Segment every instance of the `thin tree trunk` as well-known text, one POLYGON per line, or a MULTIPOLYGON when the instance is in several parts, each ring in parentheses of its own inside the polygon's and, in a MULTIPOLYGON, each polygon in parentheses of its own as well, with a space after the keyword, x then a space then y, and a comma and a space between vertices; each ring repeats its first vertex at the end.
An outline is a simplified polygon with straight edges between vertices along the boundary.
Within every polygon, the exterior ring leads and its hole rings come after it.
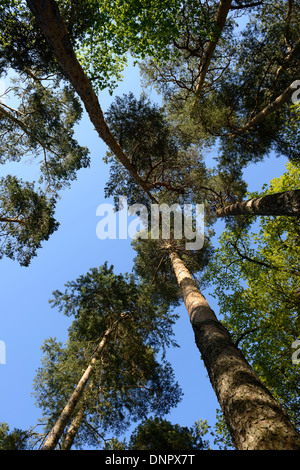
POLYGON ((65 438, 63 443, 62 450, 70 450, 73 444, 76 435, 81 425, 84 416, 85 410, 85 405, 81 406, 76 414, 73 419, 70 426, 69 427, 65 438))
POLYGON ((64 22, 60 14, 58 6, 54 0, 27 0, 27 4, 34 15, 41 30, 52 49, 60 66, 67 77, 80 97, 83 103, 91 121, 100 137, 128 171, 132 177, 137 183, 146 192, 153 202, 156 202, 149 190, 148 184, 142 178, 131 163, 114 136, 111 132, 104 118, 103 113, 96 94, 89 80, 76 57, 64 22))
POLYGON ((197 287, 191 275, 176 252, 171 252, 170 256, 174 271, 176 275, 195 335, 196 344, 204 361, 211 383, 224 414, 227 425, 232 437, 233 443, 238 450, 300 450, 300 436, 290 422, 284 411, 261 382, 243 356, 241 352, 234 344, 229 333, 218 320, 208 303, 197 287))
POLYGON ((232 2, 232 0, 220 0, 217 12, 215 18, 215 23, 218 29, 218 33, 215 39, 210 41, 209 42, 204 53, 203 62, 200 70, 200 74, 198 80, 195 91, 195 95, 199 96, 201 92, 205 79, 212 58, 226 21, 232 2))
MULTIPOLYGON (((89 396, 93 389, 94 385, 94 380, 91 380, 86 388, 85 387, 84 395, 81 399, 82 403, 79 409, 73 418, 71 423, 69 427, 63 440, 62 446, 62 450, 70 450, 73 444, 75 438, 82 423, 87 406, 87 401, 89 396)), ((103 362, 103 356, 101 353, 101 362, 103 362)))
POLYGON ((96 362, 99 358, 103 350, 108 338, 112 332, 119 321, 118 319, 110 328, 109 327, 106 331, 94 354, 94 356, 81 378, 77 384, 62 412, 57 421, 50 432, 41 450, 54 450, 62 434, 74 411, 75 407, 80 399, 91 375, 96 362))
POLYGON ((220 217, 243 215, 280 216, 280 215, 289 216, 295 216, 300 217, 300 189, 278 193, 267 195, 236 203, 217 209, 215 214, 220 217))

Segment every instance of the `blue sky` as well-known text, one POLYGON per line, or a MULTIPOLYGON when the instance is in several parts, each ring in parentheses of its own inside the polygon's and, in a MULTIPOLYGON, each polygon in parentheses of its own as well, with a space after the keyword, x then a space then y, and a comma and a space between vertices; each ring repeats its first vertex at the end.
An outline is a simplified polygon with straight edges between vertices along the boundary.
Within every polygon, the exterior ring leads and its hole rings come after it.
MULTIPOLYGON (((56 217, 61 226, 42 247, 28 268, 20 267, 16 262, 6 259, 0 260, 0 288, 1 304, 0 340, 5 342, 6 350, 6 364, 0 364, 0 421, 8 423, 11 429, 15 427, 23 429, 36 425, 41 415, 40 409, 35 408, 32 384, 37 369, 40 365, 41 355, 40 347, 45 339, 54 337, 63 342, 67 337, 67 329, 71 321, 56 310, 51 308, 48 302, 54 289, 63 289, 65 283, 73 280, 93 267, 100 266, 106 261, 115 266, 115 272, 128 272, 132 269, 133 251, 130 245, 131 240, 99 240, 96 235, 96 227, 98 220, 96 210, 100 204, 110 202, 104 198, 104 187, 108 179, 108 167, 102 161, 106 148, 95 132, 85 114, 75 133, 79 143, 88 147, 91 155, 91 167, 79 171, 77 180, 73 182, 71 188, 62 192, 62 199, 57 203, 56 217)), ((209 425, 213 425, 218 404, 197 350, 185 306, 182 306, 176 310, 181 315, 175 327, 176 338, 181 348, 169 351, 168 357, 173 366, 177 378, 185 394, 179 406, 170 413, 167 418, 183 426, 192 426, 197 419, 206 419, 209 425)), ((249 166, 244 174, 250 191, 259 190, 274 177, 278 177, 284 172, 286 159, 271 158, 260 164, 249 166)), ((125 73, 125 78, 113 95, 119 95, 131 91, 138 97, 141 90, 138 69, 129 66, 125 73)), ((0 168, 0 176, 17 171, 23 178, 36 173, 35 166, 29 165, 12 164, 7 167, 0 168)), ((103 111, 107 109, 113 98, 106 93, 101 93, 99 98, 103 111)), ((210 304, 218 316, 218 307, 216 301, 211 297, 209 289, 204 292, 210 304)), ((224 226, 220 221, 216 227, 218 235, 224 226)), ((157 99, 153 91, 149 98, 157 99)))

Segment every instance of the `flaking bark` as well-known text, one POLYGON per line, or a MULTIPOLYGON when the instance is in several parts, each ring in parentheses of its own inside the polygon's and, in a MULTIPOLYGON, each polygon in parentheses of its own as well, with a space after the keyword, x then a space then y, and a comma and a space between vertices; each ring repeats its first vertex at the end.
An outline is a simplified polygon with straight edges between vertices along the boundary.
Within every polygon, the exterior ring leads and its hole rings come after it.
POLYGON ((218 217, 222 217, 244 215, 279 216, 295 216, 300 217, 300 189, 272 194, 250 199, 250 200, 234 203, 216 210, 216 214, 218 217))
POLYGON ((176 252, 171 252, 170 257, 176 277, 182 293, 182 297, 186 306, 195 336, 196 343, 206 367, 211 383, 224 414, 226 422, 236 449, 241 450, 300 450, 300 436, 295 429, 284 411, 260 381, 240 351, 233 342, 229 333, 220 322, 204 297, 199 290, 188 270, 176 252))

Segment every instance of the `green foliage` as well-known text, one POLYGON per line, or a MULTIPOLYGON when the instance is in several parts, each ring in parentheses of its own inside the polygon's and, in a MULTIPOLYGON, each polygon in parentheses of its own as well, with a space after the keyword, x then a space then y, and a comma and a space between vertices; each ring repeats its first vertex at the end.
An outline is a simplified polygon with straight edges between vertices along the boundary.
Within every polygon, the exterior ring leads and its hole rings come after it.
POLYGON ((88 149, 79 145, 74 138, 74 129, 82 117, 82 107, 72 88, 62 83, 62 76, 53 59, 53 55, 23 2, 13 0, 2 3, 0 7, 0 19, 3 26, 0 37, 0 75, 10 73, 6 81, 12 85, 7 87, 5 99, 0 105, 0 164, 11 162, 25 163, 25 159, 31 163, 37 163, 39 174, 38 182, 42 187, 36 190, 35 183, 19 181, 13 176, 1 178, 0 199, 0 210, 1 240, 0 257, 6 256, 17 260, 22 266, 27 266, 41 244, 45 240, 59 227, 54 218, 55 203, 60 190, 69 186, 71 181, 75 179, 79 170, 89 165, 88 149))
POLYGON ((105 331, 113 319, 117 320, 121 315, 132 317, 137 328, 141 325, 139 333, 150 346, 155 350, 173 345, 172 338, 172 327, 177 317, 169 308, 168 304, 155 298, 155 289, 139 281, 133 274, 114 274, 113 267, 105 264, 99 268, 92 268, 84 275, 80 276, 77 280, 66 283, 66 292, 54 291, 50 303, 68 316, 74 317, 70 333, 72 338, 80 340, 84 338, 96 341, 99 337, 99 331, 105 331))
POLYGON ((50 72, 58 73, 61 77, 61 73, 53 56, 53 53, 49 47, 46 40, 37 26, 33 18, 31 13, 22 0, 4 0, 0 6, 0 21, 1 25, 0 46, 0 76, 12 69, 19 73, 24 72, 27 68, 41 71, 39 72, 46 75, 50 72))
POLYGON ((177 424, 173 424, 167 420, 156 417, 157 418, 151 418, 141 423, 135 430, 131 436, 128 447, 129 450, 151 450, 162 451, 197 450, 204 450, 208 448, 208 443, 203 440, 203 436, 207 431, 207 426, 206 422, 197 421, 191 428, 181 426, 177 424))
POLYGON ((2 137, 0 147, 1 156, 0 163, 8 161, 21 161, 27 156, 38 159, 40 168, 40 183, 43 183, 48 191, 56 192, 64 187, 69 185, 76 177, 78 169, 89 166, 88 149, 79 145, 74 138, 74 127, 80 121, 82 114, 82 107, 71 88, 65 85, 61 90, 57 80, 45 79, 37 73, 28 72, 28 75, 21 75, 12 79, 13 86, 9 90, 13 92, 13 98, 19 103, 16 110, 3 103, 0 108, 0 132, 2 137))
MULTIPOLYGON (((150 102, 143 93, 138 100, 131 92, 115 99, 106 113, 106 119, 112 131, 127 155, 132 165, 146 184, 157 202, 172 205, 173 203, 180 204, 183 209, 183 204, 198 204, 205 203, 205 224, 208 228, 215 220, 215 210, 218 204, 242 198, 246 188, 240 174, 224 169, 211 169, 206 167, 201 144, 193 145, 181 130, 168 118, 164 108, 150 102)), ((117 207, 119 197, 126 195, 128 204, 133 205, 137 202, 147 207, 148 215, 151 211, 150 202, 146 195, 111 152, 107 152, 105 162, 110 163, 110 177, 105 189, 106 197, 113 196, 117 207)), ((147 223, 152 223, 148 217, 147 223)))
MULTIPOLYGON (((58 0, 57 4, 65 23, 73 46, 82 65, 97 91, 107 88, 111 94, 122 77, 122 71, 127 62, 128 52, 136 59, 149 55, 155 55, 160 61, 170 57, 169 49, 173 40, 181 40, 188 27, 189 33, 197 38, 202 37, 212 37, 216 32, 211 12, 202 4, 200 9, 197 1, 193 0, 187 0, 183 3, 177 0, 135 1, 126 2, 117 0, 112 2, 105 1, 100 4, 95 0, 82 0, 75 2, 68 0, 58 0)), ((37 26, 31 13, 24 5, 23 0, 7 0, 0 9, 1 24, 5 25, 0 40, 0 70, 8 64, 18 71, 23 71, 25 67, 35 66, 44 72, 54 71, 61 74, 51 50, 37 26)))
MULTIPOLYGON (((300 229, 298 217, 261 217, 255 225, 255 218, 246 221, 245 225, 236 224, 233 228, 225 230, 220 239, 220 246, 215 252, 215 258, 207 270, 206 277, 214 286, 214 295, 217 299, 226 326, 232 334, 234 339, 263 382, 288 412, 298 427, 299 425, 299 397, 297 392, 299 369, 292 361, 292 343, 300 337, 299 323, 300 305, 299 289, 300 229)), ((272 180, 268 189, 265 189, 261 195, 299 188, 299 165, 288 163, 286 172, 282 177, 272 180)))
POLYGON ((199 420, 191 427, 181 426, 178 424, 173 424, 168 420, 157 417, 151 417, 141 422, 131 435, 128 443, 124 440, 120 443, 116 438, 112 439, 105 444, 104 450, 142 450, 165 451, 205 450, 209 450, 208 441, 203 440, 203 436, 208 432, 208 427, 206 421, 199 420))
MULTIPOLYGON (((158 200, 166 202, 170 200, 190 202, 192 193, 189 175, 193 170, 205 180, 205 168, 202 160, 201 147, 187 146, 174 131, 168 121, 163 109, 149 101, 143 93, 138 100, 133 93, 115 99, 106 113, 106 121, 138 173, 149 186, 153 194, 158 200)), ((116 199, 118 195, 127 195, 129 204, 142 203, 149 208, 149 203, 142 191, 116 160, 112 154, 108 153, 105 161, 111 163, 109 181, 106 187, 106 196, 113 195, 116 199)))
POLYGON ((53 425, 77 382, 88 365, 95 350, 107 328, 118 320, 113 332, 109 337, 102 355, 98 360, 91 381, 75 411, 84 405, 85 415, 74 445, 80 446, 84 443, 99 447, 99 434, 114 431, 117 435, 125 430, 132 421, 140 420, 150 412, 161 415, 168 411, 180 401, 181 392, 169 363, 164 358, 163 352, 166 347, 175 344, 172 340, 172 327, 175 317, 162 302, 155 304, 151 301, 151 291, 136 283, 132 275, 114 275, 112 267, 103 266, 98 269, 93 269, 73 282, 67 283, 65 292, 54 291, 53 305, 74 319, 69 329, 69 338, 65 346, 51 338, 44 343, 42 367, 38 371, 34 385, 37 404, 41 407, 48 422, 47 428, 53 425))
POLYGON ((3 422, 0 425, 0 450, 28 450, 28 443, 29 435, 27 431, 23 431, 15 428, 13 431, 9 431, 9 425, 3 422))
POLYGON ((203 5, 199 9, 199 3, 194 0, 188 0, 181 2, 177 0, 133 1, 125 1, 116 0, 111 2, 106 0, 100 3, 93 1, 85 2, 92 14, 90 24, 86 31, 86 36, 78 48, 78 56, 88 75, 93 81, 95 88, 100 90, 108 86, 111 92, 116 85, 116 81, 122 77, 121 72, 125 64, 128 52, 135 60, 149 56, 153 56, 159 61, 174 60, 173 43, 181 40, 188 34, 195 44, 202 37, 212 37, 216 31, 211 13, 207 7, 203 5))
POLYGON ((0 178, 0 258, 7 256, 8 258, 15 259, 23 266, 28 266, 31 260, 35 255, 44 240, 48 240, 51 234, 56 231, 59 225, 54 218, 55 198, 48 198, 43 192, 34 190, 34 183, 24 183, 23 181, 9 175, 5 178, 0 178))
POLYGON ((243 14, 248 14, 244 28, 235 29, 232 12, 229 16, 212 59, 201 94, 195 98, 195 93, 199 71, 203 62, 203 53, 198 56, 185 46, 181 55, 175 55, 176 61, 172 62, 158 63, 155 57, 148 57, 142 65, 142 73, 147 85, 154 86, 162 94, 170 117, 192 142, 205 142, 208 147, 215 143, 219 148, 219 161, 221 166, 237 171, 250 162, 260 161, 272 151, 277 155, 285 155, 290 159, 299 159, 299 148, 296 137, 299 132, 299 122, 294 121, 293 130, 295 145, 291 145, 290 133, 286 124, 293 120, 294 112, 290 102, 284 104, 276 111, 266 116, 254 127, 246 131, 236 134, 248 121, 276 99, 296 79, 299 68, 299 52, 291 54, 299 38, 299 2, 288 2, 276 1, 269 3, 263 2, 255 8, 241 10, 243 14))

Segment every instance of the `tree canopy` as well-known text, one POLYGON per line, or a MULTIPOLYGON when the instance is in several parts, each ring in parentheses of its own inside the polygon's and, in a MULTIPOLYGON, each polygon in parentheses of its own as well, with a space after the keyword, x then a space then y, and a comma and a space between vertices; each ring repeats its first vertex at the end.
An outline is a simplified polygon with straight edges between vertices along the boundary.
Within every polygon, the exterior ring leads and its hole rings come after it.
MULTIPOLYGON (((57 200, 76 178, 79 170, 90 166, 89 149, 77 143, 75 130, 85 112, 108 150, 103 161, 110 166, 110 175, 104 190, 106 197, 126 196, 130 204, 142 204, 150 211, 154 205, 177 205, 181 211, 188 203, 205 205, 205 235, 200 249, 187 248, 188 234, 176 236, 174 217, 170 222, 170 235, 151 238, 153 221, 148 216, 148 237, 134 240, 135 257, 131 274, 116 274, 106 263, 66 284, 64 292, 54 291, 51 305, 73 319, 65 345, 50 337, 43 345, 44 356, 34 384, 37 401, 46 419, 44 448, 66 448, 85 445, 99 446, 109 431, 117 436, 133 422, 141 421, 127 446, 113 438, 106 447, 191 449, 206 448, 200 423, 191 428, 171 424, 162 417, 180 401, 181 391, 166 357, 167 348, 177 346, 171 331, 176 318, 172 309, 184 301, 195 336, 195 341, 205 365, 236 449, 299 448, 297 373, 290 360, 291 346, 299 338, 299 218, 289 213, 285 199, 279 213, 258 219, 241 211, 232 219, 226 217, 233 205, 249 198, 299 191, 299 107, 297 74, 300 66, 299 1, 179 0, 132 1, 58 0, 5 0, 0 7, 0 20, 4 27, 0 37, 0 76, 9 76, 11 84, 0 103, 0 164, 33 160, 38 168, 38 181, 24 181, 12 175, 0 178, 0 258, 6 256, 27 267, 41 246, 60 226, 54 217, 57 200), (244 171, 249 164, 261 162, 267 157, 285 156, 289 162, 286 173, 259 192, 248 194, 244 171), (131 93, 115 98, 104 113, 101 106, 101 92, 107 90, 111 95, 121 79, 129 57, 139 65, 146 91, 139 97, 131 93), (222 321, 217 318, 201 291, 210 283, 215 285, 222 321), (219 215, 225 216, 225 229, 216 248, 213 242, 215 224, 219 215), (152 103, 145 93, 152 86, 160 93, 160 104, 152 103), (215 163, 209 165, 207 155, 213 149, 215 163), (250 232, 259 223, 259 232, 250 232)), ((3 447, 12 448, 26 446, 26 436, 19 429, 11 433, 4 423, 0 433, 3 447)), ((197 237, 194 221, 189 233, 197 237)))

